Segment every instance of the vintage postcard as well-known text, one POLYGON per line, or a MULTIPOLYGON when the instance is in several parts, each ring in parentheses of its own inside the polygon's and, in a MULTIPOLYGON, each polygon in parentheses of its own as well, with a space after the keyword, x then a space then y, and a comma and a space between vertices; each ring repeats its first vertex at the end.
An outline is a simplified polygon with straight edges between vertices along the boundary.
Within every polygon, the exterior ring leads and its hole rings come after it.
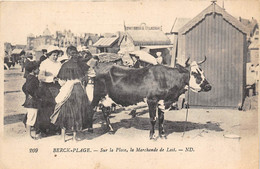
POLYGON ((195 0, 143 1, 139 0, 119 1, 0 1, 0 26, 1 76, 0 169, 40 169, 65 168, 78 169, 82 168, 105 169, 143 168, 156 169, 187 169, 191 168, 209 169, 255 169, 259 168, 259 49, 259 40, 260 4, 258 0, 195 0))

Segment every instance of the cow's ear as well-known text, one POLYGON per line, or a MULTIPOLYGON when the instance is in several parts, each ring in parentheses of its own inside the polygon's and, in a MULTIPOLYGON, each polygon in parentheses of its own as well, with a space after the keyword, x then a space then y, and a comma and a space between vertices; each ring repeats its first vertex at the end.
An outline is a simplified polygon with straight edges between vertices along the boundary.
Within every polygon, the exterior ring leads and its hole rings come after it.
POLYGON ((190 57, 189 56, 185 63, 185 66, 186 68, 190 66, 189 59, 190 61, 190 57))

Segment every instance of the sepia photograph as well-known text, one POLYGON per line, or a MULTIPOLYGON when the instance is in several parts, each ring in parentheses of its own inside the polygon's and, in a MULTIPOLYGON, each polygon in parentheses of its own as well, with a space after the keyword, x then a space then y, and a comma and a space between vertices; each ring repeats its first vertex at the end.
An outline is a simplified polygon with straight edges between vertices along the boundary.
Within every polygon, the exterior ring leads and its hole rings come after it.
POLYGON ((0 169, 55 169, 59 168, 72 169, 174 169, 260 169, 259 158, 259 38, 260 0, 148 0, 46 1, 0 1, 0 21, 1 85, 0 160, 0 169))

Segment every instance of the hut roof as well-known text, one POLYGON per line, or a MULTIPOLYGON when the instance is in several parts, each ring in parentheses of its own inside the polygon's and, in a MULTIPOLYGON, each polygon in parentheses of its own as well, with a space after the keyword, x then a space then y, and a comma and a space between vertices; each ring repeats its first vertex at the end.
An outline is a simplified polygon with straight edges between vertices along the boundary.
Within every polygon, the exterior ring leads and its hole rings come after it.
POLYGON ((190 18, 176 18, 175 22, 174 23, 170 32, 173 33, 178 33, 180 29, 181 28, 192 19, 190 18))
POLYGON ((99 47, 112 47, 112 45, 113 45, 117 42, 119 38, 117 37, 112 37, 108 38, 101 38, 92 46, 99 47))
POLYGON ((170 45, 171 43, 171 42, 167 36, 160 30, 127 30, 126 33, 126 35, 132 39, 134 43, 134 45, 170 45))
POLYGON ((256 28, 258 28, 258 24, 256 19, 252 18, 251 22, 249 19, 246 19, 239 17, 239 21, 244 25, 247 27, 248 31, 249 34, 250 32, 250 36, 252 36, 256 28))
POLYGON ((25 50, 22 49, 14 49, 12 52, 12 54, 19 54, 23 51, 25 50))
POLYGON ((234 17, 229 14, 222 8, 216 4, 214 3, 212 3, 212 4, 200 13, 190 21, 182 27, 179 31, 180 34, 183 34, 187 32, 200 22, 207 16, 205 15, 213 14, 211 13, 221 14, 226 21, 235 27, 242 32, 248 34, 248 29, 240 22, 234 17))
POLYGON ((258 40, 254 40, 249 46, 249 49, 259 49, 259 45, 260 46, 258 42, 260 42, 258 40))
POLYGON ((113 53, 101 53, 99 54, 95 54, 95 56, 97 56, 99 60, 99 62, 113 62, 121 59, 121 56, 117 54, 113 53))

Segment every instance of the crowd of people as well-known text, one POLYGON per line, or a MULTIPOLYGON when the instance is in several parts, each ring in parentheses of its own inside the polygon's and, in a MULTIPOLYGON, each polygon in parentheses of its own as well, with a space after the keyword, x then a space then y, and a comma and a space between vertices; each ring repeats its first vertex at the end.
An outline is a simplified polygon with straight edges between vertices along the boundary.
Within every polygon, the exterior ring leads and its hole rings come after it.
POLYGON ((72 134, 73 141, 81 138, 77 137, 77 133, 88 127, 91 131, 92 113, 90 106, 90 102, 86 93, 86 86, 88 79, 88 73, 89 67, 86 62, 87 60, 80 57, 79 53, 76 47, 70 45, 66 50, 66 59, 58 59, 63 57, 64 52, 55 46, 50 46, 48 49, 44 50, 42 55, 39 61, 34 61, 29 58, 27 62, 23 65, 25 69, 24 77, 27 79, 22 88, 26 96, 23 106, 27 109, 27 113, 24 119, 24 123, 27 129, 28 135, 34 139, 37 139, 51 135, 61 134, 64 139, 68 133, 72 134))

